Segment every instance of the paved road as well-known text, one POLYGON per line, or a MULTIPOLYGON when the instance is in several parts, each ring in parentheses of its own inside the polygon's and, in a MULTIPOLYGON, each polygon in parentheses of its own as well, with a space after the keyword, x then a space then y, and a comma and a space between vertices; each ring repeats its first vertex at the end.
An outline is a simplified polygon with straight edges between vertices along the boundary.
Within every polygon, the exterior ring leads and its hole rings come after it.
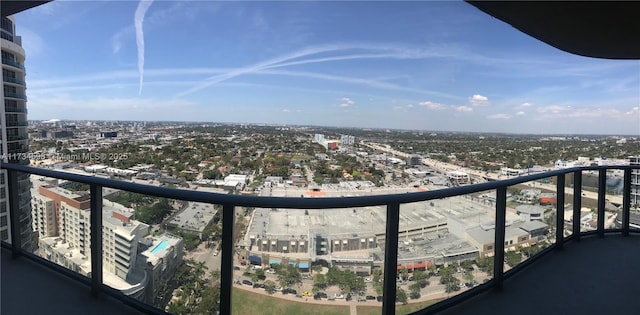
POLYGON ((197 249, 193 251, 186 254, 184 258, 190 258, 195 260, 199 262, 203 262, 207 268, 207 271, 210 272, 216 270, 220 270, 221 264, 221 256, 219 251, 217 256, 213 254, 218 251, 213 249, 205 247, 205 241, 199 245, 197 249))

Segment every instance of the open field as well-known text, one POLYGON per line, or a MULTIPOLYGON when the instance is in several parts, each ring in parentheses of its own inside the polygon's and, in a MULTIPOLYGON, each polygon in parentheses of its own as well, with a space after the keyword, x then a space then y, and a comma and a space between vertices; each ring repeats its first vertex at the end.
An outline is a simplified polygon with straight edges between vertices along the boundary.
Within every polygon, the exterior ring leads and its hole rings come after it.
POLYGON ((232 295, 232 306, 233 314, 244 315, 264 314, 283 315, 315 314, 320 315, 346 315, 350 314, 349 306, 327 305, 313 304, 289 301, 284 299, 274 298, 270 296, 254 293, 239 289, 234 288, 232 295))

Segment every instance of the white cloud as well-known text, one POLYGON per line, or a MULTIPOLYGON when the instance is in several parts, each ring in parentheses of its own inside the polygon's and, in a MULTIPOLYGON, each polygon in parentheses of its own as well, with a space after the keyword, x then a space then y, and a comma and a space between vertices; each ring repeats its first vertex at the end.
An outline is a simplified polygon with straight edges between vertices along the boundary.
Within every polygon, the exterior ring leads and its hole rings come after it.
POLYGON ((289 113, 292 111, 289 109, 283 109, 282 112, 289 113))
POLYGON ((356 104, 355 103, 355 102, 349 98, 345 97, 340 99, 341 103, 339 106, 345 108, 350 107, 356 104))
POLYGON ((458 106, 457 108, 456 106, 456 111, 461 112, 472 112, 473 110, 473 108, 466 106, 458 106))
POLYGON ((148 1, 141 0, 139 3, 135 13, 134 20, 135 29, 136 33, 136 40, 138 52, 138 60, 139 82, 139 91, 138 95, 141 95, 142 90, 143 86, 144 70, 144 48, 145 50, 144 37, 143 26, 145 15, 147 11, 152 4, 153 0, 148 1))
POLYGON ((528 102, 524 102, 526 103, 523 103, 519 106, 524 107, 528 107, 532 106, 532 104, 528 102))
POLYGON ((625 115, 635 116, 639 116, 640 114, 640 107, 633 107, 630 111, 626 112, 625 111, 625 115))
POLYGON ((484 106, 489 105, 489 101, 488 97, 477 94, 474 95, 468 98, 470 104, 474 106, 484 106))
POLYGON ((443 110, 448 108, 448 106, 443 104, 427 101, 423 101, 425 102, 420 102, 419 105, 431 110, 443 110))
POLYGON ((525 112, 523 111, 519 111, 515 114, 518 116, 522 116, 525 115, 525 112))
POLYGON ((538 111, 536 112, 545 114, 546 113, 557 114, 568 111, 570 108, 570 106, 552 105, 548 106, 546 106, 540 107, 535 110, 538 111))
POLYGON ((487 116, 487 118, 492 119, 506 120, 511 118, 511 116, 507 114, 501 113, 500 114, 496 114, 487 116))

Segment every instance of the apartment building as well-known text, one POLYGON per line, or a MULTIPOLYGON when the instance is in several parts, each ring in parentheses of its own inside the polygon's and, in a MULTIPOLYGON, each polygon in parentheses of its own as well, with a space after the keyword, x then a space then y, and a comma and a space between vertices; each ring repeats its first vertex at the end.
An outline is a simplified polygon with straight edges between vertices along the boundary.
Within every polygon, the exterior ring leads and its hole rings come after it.
MULTIPOLYGON (((25 57, 25 52, 22 46, 22 38, 15 35, 15 19, 3 16, 1 20, 0 35, 0 41, 2 65, 2 91, 0 95, 5 105, 0 107, 0 147, 1 163, 14 163, 28 165, 29 161, 26 154, 29 150, 27 131, 27 105, 25 77, 26 73, 24 65, 25 57)), ((18 232, 21 242, 21 247, 26 250, 31 251, 35 249, 34 234, 31 230, 31 203, 29 174, 17 174, 18 189, 15 213, 22 228, 18 232)), ((2 170, 0 174, 0 240, 9 241, 11 229, 8 211, 10 203, 7 185, 8 180, 6 171, 2 170)))
MULTIPOLYGON (((39 247, 40 255, 72 270, 88 276, 92 272, 90 260, 91 247, 90 230, 91 226, 90 217, 91 213, 89 195, 72 191, 56 186, 40 186, 37 190, 33 189, 34 197, 33 217, 38 221, 34 226, 39 236, 39 247), (46 228, 41 228, 40 221, 47 222, 46 228)), ((146 271, 142 268, 136 268, 139 240, 148 233, 148 226, 138 221, 133 220, 134 211, 123 206, 103 200, 102 218, 103 258, 103 275, 105 284, 117 289, 128 295, 141 300, 145 299, 145 287, 148 281, 146 271)))

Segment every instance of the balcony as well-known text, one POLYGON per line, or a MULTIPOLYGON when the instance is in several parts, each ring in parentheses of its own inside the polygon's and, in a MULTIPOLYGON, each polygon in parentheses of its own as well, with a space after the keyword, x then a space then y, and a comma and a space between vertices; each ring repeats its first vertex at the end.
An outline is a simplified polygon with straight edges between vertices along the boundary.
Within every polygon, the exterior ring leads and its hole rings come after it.
POLYGON ((26 86, 26 82, 25 81, 14 78, 8 77, 3 77, 3 81, 6 83, 13 83, 22 86, 26 86))
MULTIPOLYGON (((505 309, 504 313, 547 313, 560 310, 590 314, 599 314, 613 310, 629 314, 634 306, 631 298, 629 290, 619 290, 639 273, 630 265, 640 254, 635 249, 640 241, 637 231, 629 231, 631 171, 639 166, 593 167, 567 169, 494 182, 419 193, 342 198, 296 198, 252 197, 170 189, 15 165, 2 164, 2 168, 9 170, 9 190, 13 190, 19 171, 85 183, 91 186, 92 205, 96 208, 103 186, 156 196, 223 205, 223 212, 233 214, 223 216, 222 257, 222 274, 221 297, 221 314, 231 314, 231 280, 233 260, 227 253, 233 252, 232 218, 236 207, 283 208, 307 209, 344 208, 380 205, 386 205, 387 222, 386 227, 384 272, 385 276, 383 314, 395 314, 395 305, 398 247, 399 235, 398 231, 400 206, 407 203, 451 197, 492 190, 496 191, 495 210, 495 244, 505 244, 505 224, 507 187, 533 180, 555 177, 559 204, 564 205, 565 175, 570 174, 580 179, 583 171, 599 171, 600 187, 605 187, 607 169, 624 169, 624 185, 621 229, 605 231, 605 189, 598 190, 597 227, 595 231, 581 232, 580 211, 573 211, 573 224, 567 227, 574 233, 565 236, 564 207, 557 207, 555 243, 506 273, 503 264, 495 264, 493 268, 494 277, 487 283, 431 306, 419 312, 426 314, 441 312, 449 314, 485 313, 505 309), (531 301, 544 301, 544 303, 531 303, 531 301)), ((152 313, 163 312, 145 305, 141 305, 103 285, 101 277, 94 275, 91 280, 91 291, 95 293, 106 292, 110 297, 134 306, 140 312, 152 313)), ((102 237, 97 237, 92 249, 92 266, 102 267, 102 237)), ((582 180, 575 180, 573 209, 581 209, 582 180)), ((29 253, 22 253, 19 248, 12 248, 15 254, 48 266, 49 262, 44 262, 29 253)), ((495 261, 505 260, 505 248, 498 245, 495 249, 495 261)), ((5 259, 4 254, 2 264, 21 265, 14 268, 24 268, 18 260, 5 259)), ((96 305, 101 300, 87 298, 78 303, 96 305)), ((92 222, 100 219, 102 211, 91 211, 92 222)), ((9 307, 17 307, 12 300, 1 303, 9 307)), ((3 274, 3 286, 8 283, 3 274)), ((92 240, 97 230, 92 229, 92 240)), ((48 283, 37 287, 48 287, 48 283)))
POLYGON ((27 101, 27 96, 23 94, 10 92, 5 92, 4 95, 7 98, 11 98, 23 100, 27 101))
POLYGON ((13 127, 26 127, 28 126, 28 122, 24 121, 7 121, 6 124, 6 126, 10 128, 13 127))
MULTIPOLYGON (((573 306, 570 310, 588 314, 597 309, 583 301, 597 301, 610 309, 628 310, 634 306, 631 299, 620 299, 620 289, 633 276, 630 255, 640 256, 635 249, 640 239, 635 233, 629 230, 631 178, 631 170, 640 166, 587 167, 566 169, 494 182, 417 193, 340 198, 304 198, 239 196, 170 189, 15 165, 4 164, 0 167, 8 170, 10 192, 14 189, 19 171, 90 184, 92 209, 100 205, 102 187, 109 187, 143 194, 183 200, 222 204, 224 212, 232 215, 223 215, 221 309, 221 314, 231 314, 231 295, 233 268, 233 256, 224 253, 233 253, 233 220, 236 207, 312 209, 343 208, 384 205, 387 209, 384 268, 385 277, 382 313, 395 314, 396 285, 399 232, 400 206, 408 203, 433 200, 493 190, 496 194, 495 207, 495 244, 505 244, 507 187, 539 179, 554 177, 556 181, 558 205, 564 205, 565 175, 570 174, 580 179, 583 171, 598 171, 601 188, 598 192, 597 230, 588 232, 581 232, 580 211, 574 211, 570 237, 565 235, 564 206, 557 206, 556 219, 555 243, 525 262, 506 272, 503 264, 495 264, 493 268, 494 277, 488 282, 454 297, 435 304, 419 313, 433 313, 441 311, 453 314, 477 313, 477 309, 496 310, 508 306, 521 313, 542 311, 545 306, 563 310, 567 304, 573 306), (605 191, 606 171, 613 169, 624 169, 624 185, 622 217, 622 228, 615 230, 605 230, 605 191), (540 301, 542 297, 546 303, 534 303, 525 310, 520 309, 523 302, 540 301), (602 292, 612 303, 603 303, 603 298, 597 299, 602 292), (606 268, 606 272, 592 272, 598 268, 606 268), (604 234, 617 234, 610 237, 604 234), (563 277, 557 277, 559 271, 563 277)), ((92 268, 102 268, 102 237, 94 237, 101 225, 96 223, 91 232, 92 244, 92 268)), ((576 180, 574 186, 573 209, 581 209, 582 180, 576 180)), ((91 280, 92 293, 111 292, 103 284, 100 276, 94 275, 91 280)), ((495 249, 495 261, 504 261, 506 248, 498 245, 495 249)), ((91 222, 101 220, 102 211, 91 211, 91 222)), ((23 255, 39 261, 29 253, 22 253, 19 248, 11 248, 17 256, 23 255)), ((145 312, 162 312, 150 310, 138 305, 139 310, 145 312)), ((109 294, 128 303, 134 303, 126 298, 109 294)), ((83 302, 91 304, 99 302, 93 298, 83 302)), ((14 264, 19 260, 6 260, 7 264, 14 264)))
POLYGON ((25 67, 21 64, 12 60, 4 58, 2 60, 2 64, 6 65, 25 71, 25 67))
POLYGON ((20 113, 27 114, 28 112, 26 108, 27 107, 9 106, 5 106, 5 112, 10 113, 20 113))

